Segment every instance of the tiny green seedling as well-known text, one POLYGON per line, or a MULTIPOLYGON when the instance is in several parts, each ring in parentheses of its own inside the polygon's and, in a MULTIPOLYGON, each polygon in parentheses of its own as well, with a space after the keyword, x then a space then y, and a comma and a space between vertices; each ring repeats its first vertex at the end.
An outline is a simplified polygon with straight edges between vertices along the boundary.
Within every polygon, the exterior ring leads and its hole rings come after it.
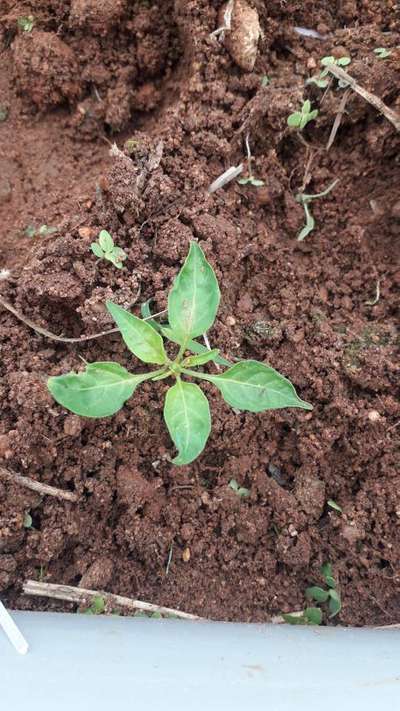
POLYGON ((327 505, 334 510, 340 513, 342 513, 342 508, 333 500, 331 499, 327 501, 327 505))
POLYGON ((271 367, 254 360, 240 361, 217 376, 193 369, 212 361, 225 365, 232 365, 220 357, 218 349, 209 350, 194 340, 210 329, 216 317, 220 299, 220 293, 216 276, 199 245, 193 241, 185 262, 176 279, 168 297, 168 324, 162 326, 153 319, 147 322, 137 317, 110 301, 106 303, 107 308, 116 323, 129 350, 143 362, 159 365, 158 369, 146 373, 134 374, 115 362, 87 363, 84 371, 48 378, 48 388, 58 403, 78 415, 93 418, 107 417, 116 413, 133 394, 139 384, 148 380, 156 381, 172 377, 176 383, 167 390, 164 407, 164 418, 171 437, 178 451, 173 463, 179 465, 189 464, 203 451, 211 431, 211 419, 208 401, 199 386, 183 378, 195 378, 211 383, 220 391, 224 399, 232 408, 253 412, 290 407, 312 410, 312 406, 298 397, 292 383, 271 367), (163 336, 180 348, 172 361, 165 350, 163 336), (196 355, 186 355, 187 349, 196 355))
POLYGON ((297 241, 303 241, 308 234, 314 230, 315 226, 315 220, 309 208, 309 203, 319 198, 325 197, 335 186, 340 179, 336 179, 325 191, 317 194, 310 194, 300 193, 296 195, 296 201, 302 205, 304 210, 306 223, 297 236, 297 241))
POLYGON ((330 563, 327 563, 322 566, 321 571, 326 583, 327 589, 317 586, 313 586, 306 589, 305 594, 307 599, 311 601, 312 600, 318 603, 324 603, 328 602, 328 606, 330 614, 329 617, 332 618, 340 612, 342 606, 340 594, 336 588, 336 582, 333 576, 332 567, 330 563))
POLYGON ((238 180, 238 184, 245 185, 249 184, 255 187, 260 187, 265 185, 264 181, 256 178, 253 174, 252 169, 253 156, 252 156, 249 139, 249 133, 245 137, 245 143, 247 156, 248 172, 248 177, 242 178, 238 180))
MULTIPOLYGON (((336 588, 336 582, 333 576, 332 567, 330 563, 326 563, 321 568, 321 572, 327 586, 327 589, 317 586, 313 586, 306 589, 305 594, 307 600, 315 602, 319 604, 328 603, 329 613, 329 619, 335 616, 341 611, 341 599, 340 594, 336 588)), ((285 621, 293 625, 320 625, 322 622, 322 610, 318 607, 307 607, 301 614, 297 613, 281 614, 285 621)))
POLYGON ((24 528, 28 529, 32 529, 33 527, 33 520, 31 515, 28 511, 26 514, 25 512, 23 523, 24 528))
POLYGON ((8 117, 8 112, 9 114, 8 108, 4 105, 0 105, 0 123, 6 121, 6 120, 8 117))
POLYGON ((301 130, 311 121, 316 119, 318 115, 318 109, 311 110, 311 102, 307 99, 303 104, 300 111, 295 112, 289 115, 287 122, 288 126, 294 128, 301 130))
POLYGON ((282 616, 285 621, 289 624, 294 625, 320 625, 322 622, 322 612, 320 608, 316 607, 307 607, 303 612, 299 614, 293 613, 283 613, 282 616))
MULTIPOLYGON (((314 84, 320 88, 326 88, 329 83, 329 79, 325 78, 329 75, 329 66, 333 64, 342 67, 348 66, 351 62, 351 58, 344 56, 345 57, 336 58, 332 56, 326 56, 319 61, 324 68, 319 75, 314 76, 307 80, 306 84, 314 84)), ((343 87, 347 86, 347 82, 342 81, 344 80, 339 80, 339 86, 343 88, 343 87)))
POLYGON ((246 178, 242 178, 237 181, 239 184, 244 185, 250 184, 254 187, 260 187, 265 185, 264 181, 256 178, 252 175, 246 178))
POLYGON ((109 232, 105 230, 101 230, 98 237, 98 241, 91 244, 91 249, 97 258, 109 261, 117 268, 121 269, 123 265, 122 263, 127 257, 127 255, 123 249, 115 245, 114 241, 109 232))
POLYGON ((84 610, 84 614, 91 615, 99 615, 104 614, 106 606, 106 602, 102 596, 95 596, 92 601, 90 607, 84 610))
POLYGON ((31 15, 27 16, 22 16, 17 19, 17 24, 20 29, 24 32, 27 33, 31 32, 34 26, 34 17, 31 15))
POLYGON ((50 227, 44 224, 37 228, 32 225, 27 226, 24 231, 27 236, 31 238, 38 236, 47 236, 54 233, 58 231, 58 227, 50 227))
POLYGON ((240 487, 238 483, 235 479, 231 479, 229 483, 229 486, 239 497, 244 498, 248 497, 251 493, 250 490, 244 487, 240 487))
POLYGON ((391 50, 381 47, 374 49, 374 53, 377 57, 379 59, 383 60, 388 58, 391 54, 391 50))
POLYGON ((270 84, 271 80, 271 79, 268 75, 264 75, 261 80, 261 86, 264 87, 268 86, 270 84))

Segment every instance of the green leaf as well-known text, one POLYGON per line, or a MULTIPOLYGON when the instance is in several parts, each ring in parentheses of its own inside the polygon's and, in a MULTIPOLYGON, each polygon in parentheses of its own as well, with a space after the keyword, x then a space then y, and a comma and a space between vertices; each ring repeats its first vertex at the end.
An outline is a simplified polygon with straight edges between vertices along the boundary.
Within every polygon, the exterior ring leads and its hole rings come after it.
POLYGON ((306 589, 305 594, 307 599, 311 600, 315 600, 317 602, 326 602, 329 597, 329 591, 324 590, 317 586, 313 586, 306 589))
POLYGON ((305 619, 304 614, 299 615, 295 615, 290 613, 282 613, 282 617, 285 621, 286 622, 291 625, 302 625, 307 624, 306 620, 305 619))
POLYGON ((91 249, 95 256, 101 259, 103 259, 105 255, 99 244, 97 242, 93 242, 92 244, 91 242, 91 249))
POLYGON ((321 572, 326 582, 329 587, 334 588, 336 587, 336 582, 333 576, 333 572, 332 567, 330 563, 325 563, 321 568, 321 572))
POLYGON ((299 127, 302 121, 303 115, 299 112, 293 112, 295 113, 290 114, 287 120, 287 123, 289 127, 299 127))
POLYGON ((302 112, 303 114, 307 114, 310 112, 311 106, 311 102, 308 100, 306 100, 303 104, 302 108, 302 112))
POLYGON ((114 247, 114 249, 110 252, 105 255, 105 258, 109 260, 113 265, 119 269, 123 269, 123 262, 127 257, 127 256, 123 249, 118 247, 114 247))
POLYGON ((343 56, 345 57, 342 57, 337 60, 337 64, 340 66, 348 66, 351 62, 351 58, 347 57, 343 56))
POLYGON ((152 377, 155 373, 137 374, 132 374, 117 363, 107 362, 99 362, 86 365, 85 371, 78 373, 73 372, 60 376, 48 378, 48 388, 54 398, 58 403, 76 414, 86 417, 98 418, 110 416, 117 412, 132 395, 139 383, 152 377))
POLYGON ((317 118, 318 114, 319 113, 317 109, 315 109, 308 114, 307 118, 307 122, 312 121, 310 120, 314 120, 317 118))
POLYGON ((32 225, 30 225, 26 227, 24 231, 27 236, 31 238, 35 236, 36 234, 36 228, 32 225))
POLYGON ((105 230, 101 230, 99 234, 98 241, 100 245, 100 246, 104 252, 111 252, 114 248, 114 241, 109 232, 105 230))
POLYGON ((251 494, 250 490, 245 487, 240 487, 238 483, 235 479, 231 479, 229 483, 229 486, 236 494, 242 498, 246 498, 251 494))
POLYGON ((335 57, 331 56, 325 56, 327 57, 323 57, 320 62, 321 64, 321 65, 325 66, 325 67, 330 65, 331 64, 335 64, 335 57))
POLYGON ((161 333, 162 328, 160 324, 152 318, 152 314, 150 309, 150 305, 152 301, 151 297, 146 302, 142 303, 141 308, 141 313, 142 319, 146 319, 146 323, 152 327, 155 330, 160 333, 161 333))
MULTIPOLYGON (((188 340, 186 348, 194 353, 199 354, 208 353, 209 349, 204 345, 193 340, 188 340)), ((164 336, 169 340, 179 345, 182 345, 182 339, 177 336, 168 325, 160 327, 161 331, 164 336)), ((229 367, 233 364, 231 362, 221 356, 218 356, 215 359, 215 363, 229 367)))
POLYGON ((243 185, 245 185, 251 182, 251 178, 249 177, 245 178, 242 178, 237 180, 238 184, 243 185))
POLYGON ((184 366, 199 366, 205 364, 210 361, 215 361, 220 349, 212 349, 208 350, 202 354, 198 355, 191 356, 184 360, 184 366))
POLYGON ((336 590, 332 589, 328 592, 330 597, 328 606, 330 613, 330 618, 336 616, 340 611, 342 606, 341 603, 341 599, 339 594, 336 590))
POLYGON ((193 461, 203 450, 209 436, 211 428, 211 420, 208 400, 198 386, 178 379, 175 385, 167 391, 164 409, 164 418, 171 437, 178 451, 178 455, 172 462, 178 465, 186 465, 193 461))
POLYGON ((311 625, 320 625, 322 621, 322 612, 319 608, 315 607, 306 608, 304 612, 304 617, 307 623, 311 625))
POLYGON ((252 178, 251 180, 251 184, 255 187, 260 187, 265 185, 264 181, 260 179, 252 178))
POLYGON ((33 521, 32 517, 29 512, 26 512, 24 517, 23 526, 28 529, 32 528, 33 521))
POLYGON ((260 412, 264 410, 291 407, 296 407, 311 410, 313 406, 298 397, 292 383, 272 368, 254 360, 250 360, 237 363, 219 376, 202 374, 202 377, 213 383, 221 392, 226 402, 236 409, 254 412, 260 412))
POLYGON ((211 266, 207 261, 202 250, 197 243, 191 241, 189 253, 181 270, 176 278, 168 299, 168 312, 170 326, 175 333, 185 341, 203 334, 211 327, 214 322, 220 301, 220 292, 215 274, 211 266))
POLYGON ((95 596, 93 599, 91 607, 94 614, 100 614, 104 613, 105 609, 105 601, 103 597, 99 596, 95 596))
POLYGON ((322 611, 318 608, 314 607, 310 607, 305 609, 301 615, 287 613, 282 615, 283 619, 288 623, 292 625, 320 625, 322 621, 322 611))
POLYGON ((342 513, 342 509, 335 501, 330 499, 330 500, 327 501, 327 505, 333 509, 337 511, 342 513))
POLYGON ((121 333, 123 339, 128 348, 143 362, 150 363, 163 364, 167 362, 167 356, 165 352, 162 337, 147 323, 111 301, 106 301, 107 308, 117 325, 121 333))

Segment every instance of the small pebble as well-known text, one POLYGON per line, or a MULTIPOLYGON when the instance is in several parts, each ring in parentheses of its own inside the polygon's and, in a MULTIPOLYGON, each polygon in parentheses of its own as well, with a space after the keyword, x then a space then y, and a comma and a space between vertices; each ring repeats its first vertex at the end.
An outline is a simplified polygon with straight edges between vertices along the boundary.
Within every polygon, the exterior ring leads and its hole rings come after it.
POLYGON ((79 236, 85 239, 87 239, 92 238, 95 234, 95 232, 93 228, 89 227, 80 227, 78 231, 79 236))
POLYGON ((236 320, 233 316, 229 316, 226 318, 226 322, 227 326, 232 327, 236 324, 236 320))
POLYGON ((372 410, 368 412, 368 419, 372 422, 376 422, 380 420, 381 418, 381 416, 378 411, 374 410, 372 410))
POLYGON ((186 563, 187 563, 190 561, 191 555, 190 549, 191 548, 187 547, 183 550, 182 556, 182 560, 186 563))

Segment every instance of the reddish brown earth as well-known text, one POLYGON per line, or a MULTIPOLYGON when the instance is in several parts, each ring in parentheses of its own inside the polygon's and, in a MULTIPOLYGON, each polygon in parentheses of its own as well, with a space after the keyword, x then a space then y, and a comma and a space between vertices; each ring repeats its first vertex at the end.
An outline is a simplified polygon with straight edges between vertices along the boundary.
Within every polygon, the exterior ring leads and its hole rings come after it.
POLYGON ((20 593, 25 578, 105 589, 217 619, 263 622, 276 613, 302 608, 306 586, 318 580, 321 563, 330 561, 339 580, 344 607, 337 621, 343 624, 390 624, 400 621, 400 505, 397 299, 399 283, 399 133, 373 107, 352 93, 331 151, 324 150, 343 94, 333 88, 326 93, 304 84, 326 54, 351 55, 350 74, 400 113, 400 56, 395 49, 387 60, 377 60, 372 49, 400 45, 400 24, 395 0, 250 1, 258 9, 263 33, 254 70, 249 74, 235 65, 223 45, 208 34, 217 28, 219 0, 131 1, 37 0, 31 3, 2 0, 0 20, 0 106, 8 115, 0 123, 1 268, 11 270, 0 283, 0 294, 33 321, 58 334, 75 337, 111 327, 102 303, 108 296, 139 313, 139 304, 151 297, 159 311, 192 238, 198 239, 216 270, 224 299, 210 340, 227 356, 255 358, 270 363, 293 381, 301 397, 313 403, 314 411, 287 410, 257 415, 232 412, 209 386, 214 428, 205 452, 191 467, 172 467, 173 448, 162 420, 163 383, 145 384, 115 417, 99 421, 80 419, 55 404, 46 389, 46 377, 78 368, 82 360, 113 360, 137 368, 118 335, 77 345, 57 343, 35 333, 6 310, 1 310, 0 465, 79 495, 77 504, 40 496, 0 480, 0 592, 7 604, 26 609, 72 609, 72 605, 31 600, 20 593), (266 185, 258 189, 234 183, 210 196, 205 189, 222 171, 244 160, 243 136, 249 132, 254 172, 266 185), (129 255, 123 271, 96 261, 88 246, 101 227, 108 229, 129 255), (295 239, 304 217, 295 196, 305 181, 306 193, 322 191, 337 177, 341 181, 327 197, 311 204, 317 227, 301 244, 295 239), (303 132, 309 148, 286 125, 286 118, 308 96, 320 110, 318 119, 303 132), (27 237, 23 229, 44 224, 59 228, 56 235, 27 237), (233 478, 251 490, 250 498, 241 501, 227 484, 233 478), (316 29, 328 39, 305 39, 294 32, 294 25, 316 29), (28 34, 17 28, 17 18, 34 14, 35 26, 28 34), (125 154, 109 155, 110 142, 116 141, 125 154), (34 529, 24 529, 24 515, 30 511, 34 529), (331 498, 342 507, 342 515, 326 505, 331 498), (260 86, 264 74, 272 78, 267 87, 260 86), (373 302, 379 281, 380 299, 373 302))

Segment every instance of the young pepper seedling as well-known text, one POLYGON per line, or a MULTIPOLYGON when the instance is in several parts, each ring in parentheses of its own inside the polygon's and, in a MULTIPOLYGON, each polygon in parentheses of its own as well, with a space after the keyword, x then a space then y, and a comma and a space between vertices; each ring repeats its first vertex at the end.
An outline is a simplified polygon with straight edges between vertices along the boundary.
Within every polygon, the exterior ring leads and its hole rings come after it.
POLYGON ((48 378, 48 388, 57 402, 74 413, 84 417, 99 418, 114 415, 133 394, 139 384, 148 380, 155 381, 171 377, 176 383, 167 390, 164 406, 164 418, 171 437, 178 451, 173 463, 179 465, 190 464, 205 448, 211 429, 211 419, 208 400, 198 385, 185 379, 195 378, 212 383, 231 407, 252 412, 289 407, 311 410, 312 406, 298 397, 291 382, 269 366, 254 360, 240 361, 218 375, 200 372, 193 369, 212 361, 227 364, 219 355, 218 349, 204 349, 193 355, 186 355, 187 350, 195 351, 200 344, 193 340, 210 330, 216 317, 220 299, 220 293, 216 276, 199 245, 192 241, 187 258, 174 283, 168 298, 168 325, 162 326, 154 320, 146 322, 110 301, 105 304, 118 327, 125 344, 134 355, 145 363, 157 364, 159 368, 150 372, 137 374, 130 372, 116 362, 87 363, 84 371, 48 378), (171 361, 165 350, 163 336, 179 346, 177 356, 171 361))

